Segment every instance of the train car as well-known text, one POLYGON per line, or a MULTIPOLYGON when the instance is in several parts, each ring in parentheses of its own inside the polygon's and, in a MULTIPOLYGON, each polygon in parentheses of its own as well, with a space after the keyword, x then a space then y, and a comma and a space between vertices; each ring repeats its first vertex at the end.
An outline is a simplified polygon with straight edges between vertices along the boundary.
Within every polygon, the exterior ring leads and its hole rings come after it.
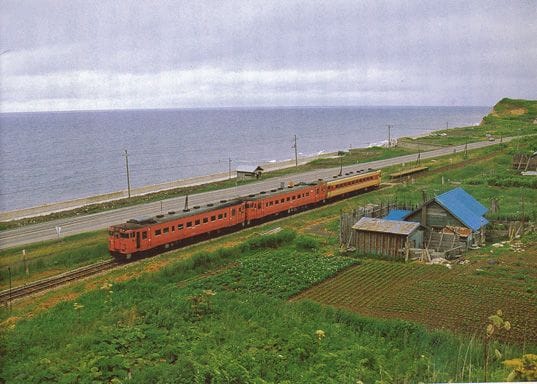
POLYGON ((269 192, 263 191, 258 194, 253 194, 248 196, 245 201, 246 211, 246 225, 273 216, 285 213, 291 213, 298 210, 305 209, 324 200, 326 193, 326 185, 318 183, 301 183, 296 185, 291 185, 286 188, 282 187, 277 189, 274 189, 269 192))
POLYGON ((217 204, 209 204, 203 207, 195 207, 178 212, 171 212, 147 218, 132 219, 122 224, 109 227, 109 250, 112 256, 119 260, 128 260, 135 256, 156 252, 180 245, 186 240, 228 229, 237 228, 265 220, 277 215, 291 213, 362 191, 380 186, 380 171, 369 170, 365 171, 350 172, 327 181, 320 180, 316 183, 301 183, 258 193, 228 201, 223 200, 217 204))
POLYGON ((172 211, 165 215, 158 215, 153 217, 128 220, 126 223, 109 227, 109 248, 111 255, 120 260, 128 260, 137 255, 141 255, 147 252, 177 246, 183 241, 200 235, 207 234, 242 225, 245 217, 245 206, 243 200, 233 200, 231 201, 223 201, 218 204, 209 204, 203 207, 196 207, 178 212, 172 211))
POLYGON ((326 182, 327 194, 327 199, 334 199, 357 193, 358 192, 379 187, 381 182, 381 170, 362 170, 364 171, 349 172, 342 176, 341 177, 335 176, 334 179, 326 182))

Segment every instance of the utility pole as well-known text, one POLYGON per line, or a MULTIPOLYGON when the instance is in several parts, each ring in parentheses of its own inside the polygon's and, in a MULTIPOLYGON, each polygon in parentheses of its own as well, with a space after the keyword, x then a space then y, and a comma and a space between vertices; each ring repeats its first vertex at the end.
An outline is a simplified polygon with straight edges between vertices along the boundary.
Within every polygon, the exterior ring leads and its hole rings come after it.
POLYGON ((10 312, 11 312, 12 306, 11 302, 12 300, 12 281, 11 270, 10 266, 8 266, 9 282, 9 303, 8 307, 10 312))
POLYGON ((449 123, 448 125, 448 121, 446 121, 446 129, 448 129, 449 123))
POLYGON ((128 198, 132 197, 131 196, 130 179, 129 169, 128 160, 128 153, 126 148, 124 153, 126 165, 127 182, 128 190, 128 198))
POLYGON ((292 148, 294 148, 295 152, 295 166, 298 167, 298 163, 297 146, 297 138, 295 133, 294 138, 294 144, 292 148))
POLYGON ((230 157, 228 159, 229 178, 230 180, 231 178, 231 165, 232 161, 230 157))
POLYGON ((464 159, 467 159, 468 157, 467 147, 468 145, 468 138, 466 138, 464 153, 464 159))
POLYGON ((387 125, 388 129, 388 148, 391 148, 391 128, 394 126, 389 124, 387 125))

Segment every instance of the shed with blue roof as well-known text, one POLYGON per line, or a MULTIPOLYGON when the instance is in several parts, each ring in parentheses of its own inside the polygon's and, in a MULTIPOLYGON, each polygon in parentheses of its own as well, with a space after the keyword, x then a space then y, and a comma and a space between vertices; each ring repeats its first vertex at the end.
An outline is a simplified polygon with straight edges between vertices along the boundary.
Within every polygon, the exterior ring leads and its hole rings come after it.
POLYGON ((421 223, 425 227, 437 231, 448 229, 460 234, 465 232, 469 234, 469 241, 471 241, 471 234, 482 232, 483 227, 489 223, 484 216, 488 210, 472 196, 463 189, 459 187, 444 193, 426 202, 416 210, 404 217, 404 220, 421 223), (458 227, 462 231, 457 231, 458 227), (464 232, 462 229, 468 229, 464 232))

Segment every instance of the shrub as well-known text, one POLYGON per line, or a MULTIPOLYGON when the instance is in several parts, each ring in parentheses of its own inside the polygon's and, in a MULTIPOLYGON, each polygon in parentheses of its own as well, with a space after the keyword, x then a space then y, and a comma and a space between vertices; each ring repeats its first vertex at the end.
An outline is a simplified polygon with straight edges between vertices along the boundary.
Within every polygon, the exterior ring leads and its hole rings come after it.
POLYGON ((296 245, 296 248, 299 250, 311 251, 319 249, 320 245, 318 240, 310 236, 304 235, 302 235, 297 237, 295 241, 296 245))
POLYGON ((267 235, 263 235, 250 239, 241 245, 241 250, 244 252, 248 250, 264 249, 269 248, 275 249, 286 243, 290 243, 294 239, 296 235, 293 231, 284 230, 275 234, 267 235))

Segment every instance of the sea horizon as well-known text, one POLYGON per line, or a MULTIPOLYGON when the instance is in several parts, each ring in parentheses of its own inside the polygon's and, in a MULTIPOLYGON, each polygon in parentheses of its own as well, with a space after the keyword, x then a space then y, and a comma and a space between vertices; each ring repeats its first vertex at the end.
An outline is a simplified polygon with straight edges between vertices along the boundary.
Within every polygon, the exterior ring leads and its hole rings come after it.
POLYGON ((364 108, 364 109, 371 108, 439 108, 493 108, 493 105, 404 105, 398 105, 380 104, 378 105, 287 105, 266 105, 254 106, 256 105, 246 106, 233 105, 225 106, 194 106, 172 107, 149 107, 145 108, 141 107, 131 108, 89 109, 55 110, 21 111, 0 111, 0 114, 27 114, 50 113, 66 113, 89 112, 103 112, 126 111, 157 111, 180 110, 216 110, 220 109, 227 110, 241 110, 264 109, 313 109, 364 108))

